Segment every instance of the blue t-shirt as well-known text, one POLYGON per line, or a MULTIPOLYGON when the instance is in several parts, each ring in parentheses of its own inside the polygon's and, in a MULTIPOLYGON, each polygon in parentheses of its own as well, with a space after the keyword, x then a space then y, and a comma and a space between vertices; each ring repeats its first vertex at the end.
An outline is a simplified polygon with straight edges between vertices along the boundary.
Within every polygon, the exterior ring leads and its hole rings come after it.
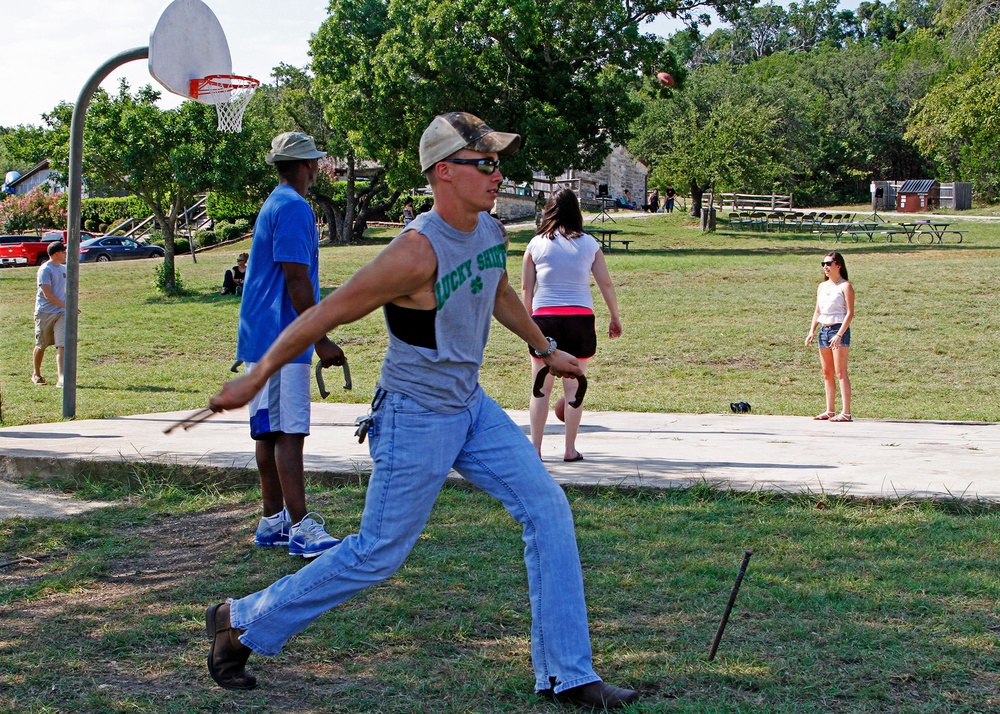
MULTIPOLYGON (((252 362, 258 362, 281 332, 297 318, 298 314, 293 306, 286 287, 282 263, 297 263, 309 266, 309 276, 317 303, 320 296, 318 270, 318 235, 314 213, 306 200, 287 184, 279 184, 264 203, 255 224, 252 244, 245 277, 238 332, 237 359, 252 362)), ((293 363, 311 363, 314 349, 310 347, 294 359, 293 363)))

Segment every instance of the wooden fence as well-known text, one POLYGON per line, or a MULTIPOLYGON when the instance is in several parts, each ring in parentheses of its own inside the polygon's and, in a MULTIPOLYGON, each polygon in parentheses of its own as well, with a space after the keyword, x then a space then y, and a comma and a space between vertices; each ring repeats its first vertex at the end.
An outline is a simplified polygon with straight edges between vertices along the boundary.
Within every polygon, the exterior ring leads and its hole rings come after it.
POLYGON ((792 195, 781 195, 775 194, 763 195, 732 193, 721 193, 713 194, 709 193, 707 197, 706 203, 721 208, 730 208, 734 210, 779 209, 793 209, 792 195))

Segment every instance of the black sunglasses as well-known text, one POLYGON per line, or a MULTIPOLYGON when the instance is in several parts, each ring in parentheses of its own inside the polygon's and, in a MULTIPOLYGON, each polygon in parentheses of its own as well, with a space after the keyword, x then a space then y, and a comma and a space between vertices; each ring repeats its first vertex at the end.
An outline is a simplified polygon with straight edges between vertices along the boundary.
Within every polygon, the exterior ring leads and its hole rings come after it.
POLYGON ((834 261, 822 261, 821 265, 824 267, 831 266, 837 263, 834 261))
POLYGON ((480 159, 467 159, 458 158, 442 160, 446 163, 452 163, 464 165, 471 165, 476 167, 477 171, 485 175, 491 175, 499 169, 500 164, 499 160, 489 159, 484 158, 480 159))

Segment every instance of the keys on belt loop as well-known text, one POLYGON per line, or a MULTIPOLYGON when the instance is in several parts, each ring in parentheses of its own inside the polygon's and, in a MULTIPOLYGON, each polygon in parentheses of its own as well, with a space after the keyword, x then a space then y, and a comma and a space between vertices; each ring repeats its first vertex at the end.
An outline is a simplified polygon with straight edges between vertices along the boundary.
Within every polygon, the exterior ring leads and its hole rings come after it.
POLYGON ((366 437, 374 436, 374 424, 372 416, 374 412, 378 410, 382 403, 386 395, 386 391, 380 388, 376 388, 371 405, 370 409, 368 414, 357 418, 355 422, 357 428, 354 435, 358 438, 359 444, 364 443, 366 437))

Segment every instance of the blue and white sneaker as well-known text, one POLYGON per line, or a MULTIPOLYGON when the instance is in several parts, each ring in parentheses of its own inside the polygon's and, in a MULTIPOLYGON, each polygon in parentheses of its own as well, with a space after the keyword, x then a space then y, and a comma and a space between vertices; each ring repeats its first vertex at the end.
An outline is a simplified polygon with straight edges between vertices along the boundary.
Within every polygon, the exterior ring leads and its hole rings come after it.
POLYGON ((324 530, 325 521, 318 513, 310 512, 304 517, 300 523, 291 526, 289 543, 289 556, 300 556, 306 558, 313 558, 338 544, 342 541, 331 536, 324 530))
POLYGON ((282 509, 279 513, 269 517, 261 518, 257 527, 254 538, 254 545, 264 547, 288 546, 292 524, 286 509, 282 509))

